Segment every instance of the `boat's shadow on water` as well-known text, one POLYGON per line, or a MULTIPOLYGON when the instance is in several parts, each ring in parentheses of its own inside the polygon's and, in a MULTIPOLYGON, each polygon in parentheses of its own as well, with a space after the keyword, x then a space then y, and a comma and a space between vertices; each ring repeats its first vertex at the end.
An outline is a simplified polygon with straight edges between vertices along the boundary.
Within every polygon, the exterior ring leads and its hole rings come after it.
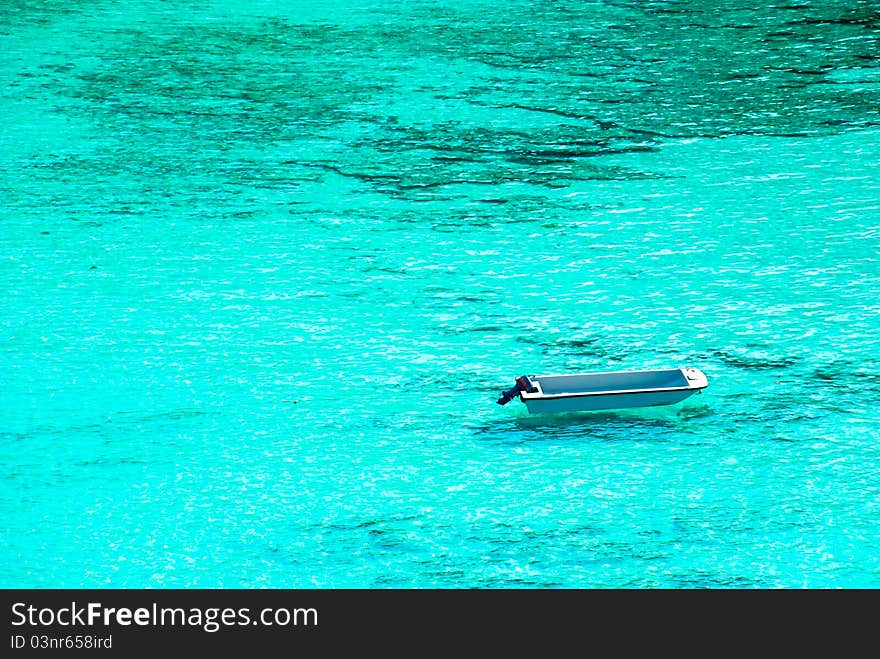
POLYGON ((471 426, 475 437, 484 441, 511 442, 530 442, 584 439, 609 441, 640 440, 667 441, 679 436, 683 432, 691 432, 691 421, 716 414, 708 405, 700 405, 676 410, 602 411, 565 413, 515 417, 506 419, 495 419, 471 426))

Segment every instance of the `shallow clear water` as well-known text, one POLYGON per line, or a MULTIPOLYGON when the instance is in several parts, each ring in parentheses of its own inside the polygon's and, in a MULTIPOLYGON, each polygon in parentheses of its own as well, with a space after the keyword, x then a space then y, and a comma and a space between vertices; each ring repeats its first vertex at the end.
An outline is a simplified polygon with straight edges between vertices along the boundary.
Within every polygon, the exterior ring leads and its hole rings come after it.
POLYGON ((232 2, 64 2, 12 0, 0 7, 0 373, 0 517, 0 587, 713 587, 768 588, 880 587, 880 60, 880 11, 870 2, 794 2, 748 10, 733 2, 232 2), (530 417, 518 400, 501 408, 494 400, 519 374, 677 367, 700 367, 710 379, 705 392, 671 408, 530 417))

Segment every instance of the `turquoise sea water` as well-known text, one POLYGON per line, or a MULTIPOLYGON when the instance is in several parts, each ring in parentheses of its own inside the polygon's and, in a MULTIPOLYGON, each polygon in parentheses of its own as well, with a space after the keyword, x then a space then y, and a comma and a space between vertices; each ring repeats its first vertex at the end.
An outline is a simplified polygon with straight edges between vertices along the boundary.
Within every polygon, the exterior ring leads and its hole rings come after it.
POLYGON ((745 10, 740 2, 411 1, 407 2, 61 1, 11 0, 0 5, 0 511, 0 587, 344 587, 821 588, 880 587, 880 14, 875 2, 799 0, 745 10), (531 417, 517 400, 502 408, 494 400, 519 374, 697 366, 710 378, 706 392, 666 408, 531 417))

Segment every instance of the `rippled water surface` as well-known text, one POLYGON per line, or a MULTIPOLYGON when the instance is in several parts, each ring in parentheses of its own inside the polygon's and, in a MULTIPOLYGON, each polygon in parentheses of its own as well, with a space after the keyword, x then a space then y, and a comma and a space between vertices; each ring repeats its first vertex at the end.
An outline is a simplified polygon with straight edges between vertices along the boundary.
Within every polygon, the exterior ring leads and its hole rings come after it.
POLYGON ((745 9, 742 2, 411 1, 407 2, 61 1, 11 0, 0 5, 0 517, 0 585, 7 587, 398 587, 771 588, 880 587, 880 10, 874 2, 801 0, 745 9), (700 367, 710 379, 707 391, 673 407, 532 417, 518 401, 499 407, 494 400, 519 374, 686 366, 700 367))

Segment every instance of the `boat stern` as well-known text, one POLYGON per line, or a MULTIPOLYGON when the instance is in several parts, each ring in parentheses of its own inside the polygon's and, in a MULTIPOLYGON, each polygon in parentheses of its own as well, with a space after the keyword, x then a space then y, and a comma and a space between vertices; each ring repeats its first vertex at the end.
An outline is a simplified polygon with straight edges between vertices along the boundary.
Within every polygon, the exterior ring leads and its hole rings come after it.
POLYGON ((508 390, 502 391, 500 396, 496 402, 500 405, 504 405, 514 398, 519 397, 521 401, 525 402, 525 398, 530 396, 537 397, 543 396, 539 383, 533 382, 530 378, 534 376, 523 375, 517 378, 515 386, 508 390))

